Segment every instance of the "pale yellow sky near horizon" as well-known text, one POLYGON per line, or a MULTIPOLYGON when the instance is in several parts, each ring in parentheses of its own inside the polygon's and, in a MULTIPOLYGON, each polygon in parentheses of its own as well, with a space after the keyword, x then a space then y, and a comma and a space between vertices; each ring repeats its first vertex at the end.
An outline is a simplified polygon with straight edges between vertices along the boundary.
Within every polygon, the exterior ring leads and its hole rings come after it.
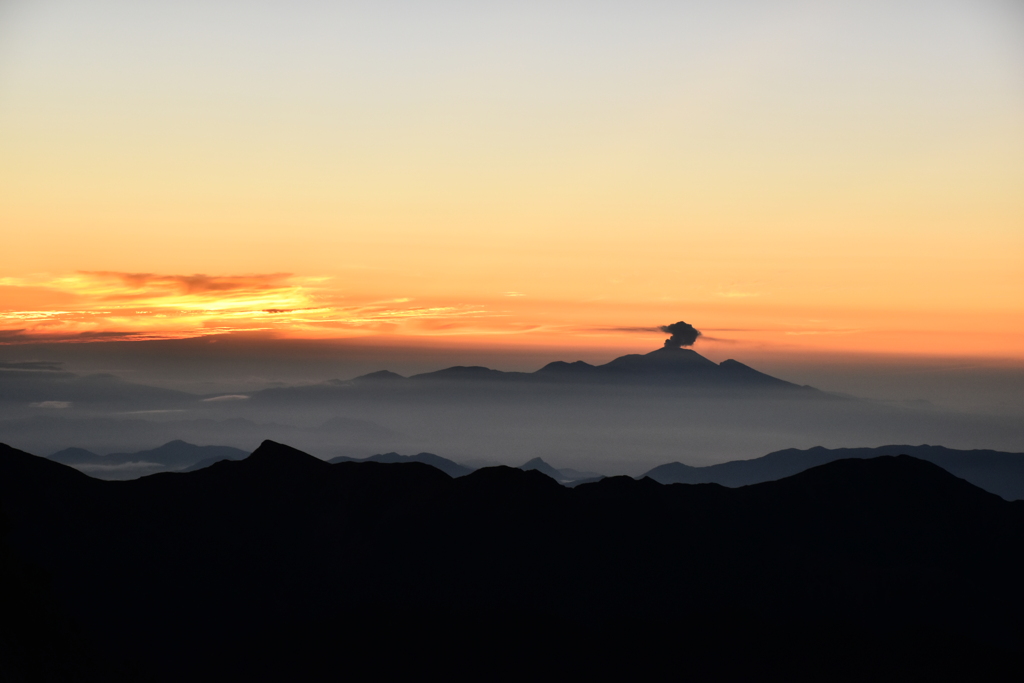
POLYGON ((309 338, 364 335, 525 344, 621 345, 634 329, 687 320, 719 342, 785 350, 1024 357, 1024 9, 1012 1, 695 3, 430 3, 6 1, 0 10, 0 341, 166 338, 246 330, 309 338))

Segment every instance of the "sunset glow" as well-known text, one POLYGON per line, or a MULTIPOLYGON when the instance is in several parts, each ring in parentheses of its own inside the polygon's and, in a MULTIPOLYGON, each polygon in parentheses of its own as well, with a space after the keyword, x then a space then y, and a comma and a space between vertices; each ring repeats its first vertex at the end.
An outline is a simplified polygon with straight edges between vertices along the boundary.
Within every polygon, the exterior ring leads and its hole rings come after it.
POLYGON ((335 296, 323 286, 328 278, 297 278, 284 274, 214 277, 202 275, 170 276, 136 273, 88 272, 52 279, 3 279, 0 283, 12 301, 25 289, 39 299, 51 297, 67 302, 61 310, 9 310, 0 312, 0 338, 9 343, 40 341, 83 341, 186 338, 233 332, 275 331, 287 336, 314 337, 357 333, 362 329, 398 324, 407 320, 452 319, 473 314, 469 308, 412 306, 408 300, 379 301, 347 306, 334 303, 335 296))
POLYGON ((0 343, 168 339, 242 332, 289 338, 385 338, 412 343, 442 338, 461 344, 647 347, 660 339, 656 326, 684 318, 705 332, 698 348, 1024 358, 1024 15, 1009 1, 906 3, 899 12, 869 3, 779 4, 733 3, 721 10, 658 3, 471 8, 442 3, 427 8, 353 3, 179 3, 147 5, 111 0, 97 3, 11 2, 0 7, 0 343))

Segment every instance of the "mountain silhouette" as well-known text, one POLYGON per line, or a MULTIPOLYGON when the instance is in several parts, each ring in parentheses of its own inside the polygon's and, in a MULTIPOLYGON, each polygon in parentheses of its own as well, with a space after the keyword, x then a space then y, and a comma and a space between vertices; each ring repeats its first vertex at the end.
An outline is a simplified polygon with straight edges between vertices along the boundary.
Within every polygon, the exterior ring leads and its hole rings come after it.
POLYGON ((646 354, 632 354, 616 358, 605 365, 595 366, 589 370, 581 368, 573 371, 567 375, 635 383, 655 383, 705 385, 710 387, 760 389, 775 389, 813 391, 808 387, 802 387, 757 371, 737 361, 730 359, 717 364, 690 349, 664 347, 646 354))
MULTIPOLYGON (((456 382, 545 383, 660 384, 732 389, 752 389, 817 391, 807 387, 802 387, 757 371, 737 361, 729 359, 718 364, 690 349, 664 347, 646 354, 630 354, 616 358, 605 364, 595 366, 582 361, 554 361, 531 373, 501 371, 481 366, 455 366, 431 372, 417 374, 407 378, 415 382, 456 382)), ((352 379, 356 384, 377 384, 382 381, 390 383, 406 378, 388 371, 380 371, 352 379)))
POLYGON ((528 373, 500 371, 481 366, 454 366, 440 370, 414 375, 409 379, 416 380, 435 380, 462 381, 466 380, 479 381, 483 380, 498 381, 523 380, 529 377, 528 373))
POLYGON ((534 470, 542 473, 561 483, 571 480, 560 471, 547 463, 539 457, 530 460, 519 467, 520 470, 529 471, 534 470))
POLYGON ((1021 669, 1024 550, 1024 509, 959 479, 936 465, 903 455, 834 461, 777 481, 732 489, 716 485, 662 485, 649 478, 612 477, 568 489, 537 471, 491 466, 455 479, 422 462, 328 462, 268 440, 248 457, 187 473, 161 473, 122 483, 94 479, 58 463, 0 445, 0 506, 9 520, 9 551, 50 575, 59 608, 80 627, 97 659, 145 672, 150 680, 320 680, 369 667, 386 676, 442 669, 468 675, 490 670, 536 671, 554 661, 590 676, 617 670, 648 678, 656 668, 700 678, 751 678, 767 672, 862 680, 882 672, 975 679, 1021 669), (527 637, 536 645, 509 650, 527 637))
POLYGON ((787 449, 749 460, 732 461, 703 467, 695 467, 676 462, 655 467, 644 475, 664 484, 679 483, 694 484, 715 483, 731 487, 743 486, 780 479, 835 460, 871 458, 887 455, 904 454, 933 463, 978 487, 1009 500, 1024 500, 1024 454, 984 450, 958 450, 937 446, 888 445, 874 448, 846 448, 830 449, 819 447, 804 450, 787 449))
POLYGON ((395 464, 393 463, 416 462, 435 467, 453 478, 467 475, 474 471, 474 469, 431 453, 421 453, 409 456, 405 456, 392 452, 384 454, 379 454, 362 459, 340 456, 329 460, 331 464, 342 462, 373 462, 395 464))
POLYGON ((687 374, 704 371, 713 372, 718 366, 714 362, 707 359, 691 349, 663 347, 646 354, 630 354, 619 357, 602 366, 596 366, 605 372, 614 373, 625 373, 662 374, 667 373, 678 374, 682 373, 687 374))
POLYGON ((236 465, 226 461, 218 464, 219 471, 229 471, 226 467, 233 467, 234 471, 243 472, 248 476, 260 473, 278 473, 290 475, 295 475, 311 473, 324 473, 329 466, 327 462, 289 446, 268 440, 263 442, 260 447, 245 459, 242 464, 236 465))
POLYGON ((385 370, 381 370, 354 378, 353 382, 374 382, 385 381, 402 380, 406 379, 405 377, 393 372, 385 370))

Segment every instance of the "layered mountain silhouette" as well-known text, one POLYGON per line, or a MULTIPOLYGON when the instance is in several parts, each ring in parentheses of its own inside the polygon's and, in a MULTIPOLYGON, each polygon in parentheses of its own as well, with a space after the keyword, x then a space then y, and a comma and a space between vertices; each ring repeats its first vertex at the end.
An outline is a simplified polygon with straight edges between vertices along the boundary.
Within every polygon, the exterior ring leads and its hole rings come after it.
MULTIPOLYGON (((878 447, 828 449, 821 447, 777 451, 762 457, 697 467, 675 462, 658 466, 641 475, 663 484, 681 483, 692 484, 714 483, 729 487, 736 487, 777 480, 835 460, 905 454, 935 464, 978 487, 1009 500, 1024 500, 1024 454, 987 450, 960 450, 928 445, 890 445, 878 447)), ((158 471, 196 471, 223 460, 241 460, 250 454, 245 450, 223 446, 197 446, 178 439, 157 448, 129 453, 98 454, 76 447, 64 449, 48 457, 52 460, 75 467, 93 476, 107 478, 122 467, 129 467, 121 478, 135 478, 158 471)), ((477 469, 431 453, 407 455, 391 452, 363 458, 339 455, 328 462, 373 462, 388 463, 417 462, 432 466, 453 477, 464 476, 477 469)), ((518 467, 523 470, 538 470, 563 485, 571 487, 600 480, 606 476, 596 472, 554 467, 538 456, 518 467)))
MULTIPOLYGON (((461 477, 471 473, 477 469, 431 453, 423 453, 407 456, 393 453, 379 454, 365 458, 356 458, 341 456, 330 459, 329 463, 354 462, 402 463, 409 462, 416 462, 432 466, 453 477, 461 477)), ((605 476, 594 472, 580 471, 569 468, 557 469, 546 462, 542 458, 538 457, 530 460, 517 468, 524 471, 538 471, 563 485, 574 486, 581 483, 599 480, 605 476)))
POLYGON ((561 472, 550 465, 539 457, 530 460, 519 467, 520 470, 527 471, 538 471, 561 483, 567 479, 561 472))
POLYGON ((204 459, 225 457, 214 452, 196 452, 165 461, 160 452, 170 442, 184 442, 188 444, 214 444, 235 449, 231 457, 248 455, 260 444, 256 434, 300 445, 305 449, 348 455, 369 454, 406 447, 402 437, 394 431, 368 420, 338 416, 335 411, 326 408, 312 425, 296 426, 275 420, 288 415, 269 414, 258 420, 236 417, 225 419, 168 419, 150 420, 137 417, 63 416, 59 411, 26 419, 0 420, 0 441, 15 444, 27 451, 55 454, 61 460, 95 476, 106 477, 115 473, 129 475, 129 463, 148 462, 154 467, 135 469, 133 476, 194 465, 204 459))
POLYGON ((714 483, 732 487, 744 486, 788 477, 813 467, 837 460, 875 458, 880 456, 905 454, 937 465, 956 476, 1008 500, 1024 500, 1024 453, 1011 453, 988 450, 960 450, 928 445, 889 445, 872 448, 846 448, 830 449, 819 447, 804 450, 787 449, 749 460, 734 461, 702 467, 695 467, 676 462, 658 466, 643 475, 664 484, 677 483, 695 484, 714 483))
POLYGON ((518 468, 525 471, 537 470, 564 485, 573 486, 599 480, 605 476, 594 472, 585 471, 581 471, 569 468, 558 469, 549 464, 540 457, 535 457, 522 465, 518 468))
POLYGON ((984 491, 930 463, 906 456, 834 461, 778 481, 732 489, 716 485, 662 485, 649 478, 612 477, 568 489, 536 470, 489 466, 456 479, 422 462, 328 462, 268 440, 243 461, 222 461, 196 472, 157 474, 126 482, 100 481, 55 462, 0 445, 0 506, 8 518, 10 552, 49 575, 58 606, 86 635, 98 662, 148 673, 152 680, 317 680, 372 671, 383 676, 438 670, 468 674, 497 670, 526 673, 562 660, 567 673, 650 675, 656 667, 698 678, 807 673, 831 679, 876 677, 902 671, 976 679, 1020 667, 1024 597, 1024 507, 984 491))
POLYGON ((99 455, 84 449, 75 447, 64 449, 49 456, 51 460, 68 465, 82 467, 88 471, 89 466, 109 467, 131 463, 149 463, 173 470, 192 468, 201 463, 211 464, 221 460, 239 460, 248 456, 249 452, 236 448, 225 446, 197 446, 181 440, 173 440, 157 448, 129 453, 113 453, 106 455, 99 455))

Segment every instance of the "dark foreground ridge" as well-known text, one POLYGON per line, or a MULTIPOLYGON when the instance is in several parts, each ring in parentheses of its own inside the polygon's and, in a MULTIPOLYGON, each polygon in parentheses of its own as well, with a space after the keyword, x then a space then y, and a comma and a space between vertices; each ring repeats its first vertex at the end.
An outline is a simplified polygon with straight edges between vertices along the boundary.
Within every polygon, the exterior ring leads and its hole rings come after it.
POLYGON ((424 463, 326 462, 269 440, 245 460, 220 462, 196 472, 158 474, 122 483, 93 479, 63 465, 0 445, 0 503, 8 532, 0 543, 0 599, 32 591, 28 605, 3 613, 0 647, 28 653, 8 668, 58 662, 80 680, 333 680, 371 670, 376 677, 433 671, 489 678, 500 672, 606 673, 618 669, 632 677, 663 669, 695 680, 808 672, 835 680, 929 674, 977 678, 1021 662, 1024 553, 1024 503, 1009 503, 928 463, 905 456, 836 461, 782 480, 736 489, 713 485, 670 485, 618 476, 568 489, 536 470, 489 467, 455 479, 424 463), (22 628, 16 614, 43 614, 40 624, 22 628), (24 646, 48 638, 42 650, 24 646))

